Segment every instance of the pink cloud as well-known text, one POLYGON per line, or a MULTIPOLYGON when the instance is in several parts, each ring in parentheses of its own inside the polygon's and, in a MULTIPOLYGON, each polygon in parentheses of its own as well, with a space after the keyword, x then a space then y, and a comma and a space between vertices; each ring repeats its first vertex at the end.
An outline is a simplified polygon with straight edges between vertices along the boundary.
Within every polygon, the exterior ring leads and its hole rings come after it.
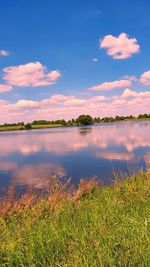
POLYGON ((5 107, 8 103, 9 105, 9 102, 5 100, 1 100, 0 98, 0 107, 5 107))
POLYGON ((12 86, 10 85, 4 84, 0 84, 0 94, 6 92, 8 92, 12 90, 12 86))
POLYGON ((123 78, 132 82, 138 81, 137 80, 137 79, 135 75, 131 76, 127 75, 126 74, 123 78))
POLYGON ((122 33, 117 37, 110 35, 106 35, 100 42, 100 48, 104 48, 107 49, 107 54, 111 56, 112 58, 117 59, 125 59, 130 57, 134 54, 139 52, 140 51, 140 47, 138 43, 137 42, 136 38, 129 38, 127 34, 126 33, 122 33))
POLYGON ((66 100, 67 98, 68 100, 68 96, 67 96, 60 94, 55 94, 57 95, 52 95, 50 99, 53 103, 60 103, 66 100))
POLYGON ((105 82, 96 86, 91 87, 90 90, 95 91, 107 91, 112 90, 116 88, 130 87, 132 84, 132 82, 128 80, 115 80, 117 81, 109 82, 105 82))
POLYGON ((53 95, 49 98, 38 101, 26 100, 22 99, 15 103, 7 102, 9 101, 0 100, 0 123, 11 122, 16 121, 31 121, 39 119, 45 119, 50 120, 61 119, 63 118, 68 120, 69 119, 74 118, 82 114, 90 114, 94 117, 97 116, 102 117, 106 116, 127 115, 131 114, 136 115, 140 113, 149 113, 150 105, 150 91, 141 92, 133 91, 135 90, 125 89, 121 95, 115 96, 107 96, 100 95, 92 97, 86 98, 80 98, 75 96, 59 95, 53 95))
POLYGON ((136 93, 138 92, 128 89, 129 88, 125 89, 122 95, 122 97, 134 97, 138 94, 136 93))
POLYGON ((64 103, 64 106, 83 106, 85 104, 86 100, 84 99, 80 99, 76 97, 72 96, 71 96, 67 99, 66 100, 64 103))
POLYGON ((0 50, 0 56, 7 56, 11 53, 8 51, 4 50, 0 50))
POLYGON ((122 95, 122 98, 130 97, 131 98, 137 98, 135 99, 139 98, 141 99, 145 98, 148 98, 149 100, 150 96, 150 91, 141 92, 137 92, 133 90, 127 89, 125 89, 122 95))
POLYGON ((16 66, 12 66, 5 68, 4 69, 4 75, 3 79, 9 84, 13 86, 23 87, 27 87, 31 86, 33 87, 42 86, 46 86, 54 84, 61 76, 61 72, 57 70, 50 71, 44 66, 39 62, 33 62, 22 65, 16 66))
POLYGON ((146 71, 148 72, 145 72, 141 75, 140 82, 144 84, 145 85, 150 85, 150 71, 146 71))
POLYGON ((26 100, 22 99, 24 100, 20 100, 16 103, 16 107, 23 108, 30 108, 39 106, 37 101, 27 100, 26 100))
POLYGON ((93 96, 91 100, 94 102, 102 102, 106 100, 106 97, 104 96, 95 96, 94 98, 93 96))

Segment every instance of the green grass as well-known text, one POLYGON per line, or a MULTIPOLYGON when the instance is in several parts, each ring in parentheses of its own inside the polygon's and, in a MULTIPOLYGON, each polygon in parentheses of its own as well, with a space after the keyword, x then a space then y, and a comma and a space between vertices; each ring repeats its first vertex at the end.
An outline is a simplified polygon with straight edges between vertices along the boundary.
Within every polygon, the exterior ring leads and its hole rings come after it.
POLYGON ((61 124, 47 124, 43 125, 32 125, 32 129, 39 129, 50 128, 63 127, 63 125, 61 124))
MULTIPOLYGON (((0 132, 3 131, 1 132, 6 131, 15 131, 22 130, 26 130, 25 127, 26 126, 3 126, 5 127, 1 126, 0 128, 0 132)), ((43 125, 32 125, 32 129, 39 129, 52 128, 61 127, 64 125, 58 124, 47 124, 43 125)))
POLYGON ((1 132, 6 131, 14 131, 21 130, 21 127, 24 131, 24 127, 16 126, 1 126, 0 128, 0 132, 3 131, 1 132))
POLYGON ((7 200, 1 211, 0 220, 0 266, 45 266, 73 267, 84 266, 88 267, 97 266, 121 266, 140 266, 138 267, 150 266, 150 172, 145 173, 140 173, 121 182, 116 182, 114 186, 109 186, 101 187, 92 181, 88 183, 82 182, 77 190, 72 193, 66 189, 57 186, 53 187, 52 195, 44 199, 37 199, 33 195, 28 195, 18 202, 8 206, 7 200))
POLYGON ((150 120, 150 118, 136 118, 127 120, 128 121, 145 121, 150 120))

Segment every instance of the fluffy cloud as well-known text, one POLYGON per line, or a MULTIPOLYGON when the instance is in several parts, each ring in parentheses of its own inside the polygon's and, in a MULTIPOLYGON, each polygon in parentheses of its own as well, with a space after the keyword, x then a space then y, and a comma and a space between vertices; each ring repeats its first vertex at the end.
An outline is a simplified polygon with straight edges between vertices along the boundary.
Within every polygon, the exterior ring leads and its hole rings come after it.
POLYGON ((104 48, 107 49, 107 54, 111 56, 112 58, 117 59, 125 59, 130 57, 134 54, 139 52, 140 51, 140 47, 138 43, 137 42, 136 38, 129 38, 127 34, 123 33, 122 33, 117 37, 110 35, 106 35, 100 42, 100 48, 104 48))
POLYGON ((4 84, 0 84, 0 94, 6 92, 8 92, 12 90, 12 86, 10 85, 4 84))
POLYGON ((90 90, 97 91, 107 91, 112 90, 116 88, 130 87, 132 84, 130 80, 117 80, 115 81, 109 82, 105 82, 96 86, 91 87, 90 90))
POLYGON ((137 97, 135 98, 139 97, 141 99, 148 97, 150 97, 150 91, 141 92, 137 92, 133 90, 127 89, 125 89, 122 95, 123 98, 126 97, 124 98, 129 97, 133 98, 137 97))
POLYGON ((42 86, 46 86, 54 84, 61 76, 61 72, 57 70, 50 71, 44 66, 39 62, 32 62, 22 65, 16 66, 12 66, 5 68, 4 67, 3 73, 4 71, 4 76, 3 78, 9 85, 21 87, 27 87, 31 86, 33 87, 42 86))
POLYGON ((8 51, 4 50, 0 50, 0 56, 7 56, 11 53, 8 51))
POLYGON ((15 106, 21 108, 29 108, 38 107, 38 102, 37 101, 25 100, 19 100, 16 104, 15 106))
POLYGON ((90 114, 95 117, 96 116, 102 117, 106 116, 127 115, 131 114, 136 115, 140 113, 145 113, 149 112, 150 106, 150 91, 141 92, 133 91, 135 90, 125 89, 122 95, 114 96, 105 96, 101 95, 95 96, 88 98, 79 98, 75 96, 57 95, 53 95, 49 98, 38 101, 26 100, 20 100, 15 103, 11 103, 7 101, 1 100, 0 103, 0 123, 11 122, 16 121, 32 121, 36 119, 45 119, 50 120, 61 119, 63 118, 68 120, 69 119, 74 118, 82 114, 90 114))
POLYGON ((8 103, 7 101, 3 100, 0 99, 0 107, 6 106, 8 103))
POLYGON ((150 71, 146 71, 148 72, 145 72, 141 75, 140 82, 144 84, 145 85, 150 85, 150 71))
POLYGON ((122 95, 122 97, 126 97, 124 98, 129 97, 133 97, 137 95, 137 92, 129 89, 125 89, 122 95))

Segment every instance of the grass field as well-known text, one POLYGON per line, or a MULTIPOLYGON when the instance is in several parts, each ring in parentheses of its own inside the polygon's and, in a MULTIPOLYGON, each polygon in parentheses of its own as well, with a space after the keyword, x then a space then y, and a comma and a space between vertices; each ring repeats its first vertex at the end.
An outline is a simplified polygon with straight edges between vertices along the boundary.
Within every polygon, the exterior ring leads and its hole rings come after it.
MULTIPOLYGON (((7 131, 15 131, 22 130, 26 130, 25 127, 26 126, 10 126, 2 127, 1 125, 0 129, 0 133, 2 130, 2 132, 7 131)), ((58 124, 47 124, 43 125, 32 125, 32 129, 37 129, 52 128, 61 127, 64 125, 58 124)))
POLYGON ((29 193, 17 202, 13 201, 10 193, 2 204, 0 215, 0 266, 45 266, 73 267, 84 266, 90 267, 95 266, 121 266, 150 266, 150 172, 142 173, 140 173, 121 182, 117 182, 112 186, 101 187, 93 180, 86 182, 82 181, 77 189, 72 191, 58 182, 53 182, 51 188, 49 195, 43 199, 35 197, 34 195, 29 193))
POLYGON ((1 126, 0 128, 0 132, 7 131, 13 131, 22 130, 20 129, 21 127, 24 131, 25 128, 24 127, 16 126, 8 126, 4 127, 6 126, 1 126))
POLYGON ((61 124, 46 124, 44 125, 32 125, 32 129, 41 129, 44 128, 42 129, 46 128, 50 128, 63 127, 63 125, 61 124))

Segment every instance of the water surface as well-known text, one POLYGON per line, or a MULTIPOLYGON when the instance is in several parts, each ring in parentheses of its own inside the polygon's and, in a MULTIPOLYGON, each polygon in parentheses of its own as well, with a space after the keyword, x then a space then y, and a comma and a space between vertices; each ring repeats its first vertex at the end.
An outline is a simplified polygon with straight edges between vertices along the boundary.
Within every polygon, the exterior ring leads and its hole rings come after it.
POLYGON ((146 169, 150 162, 150 121, 142 121, 140 122, 124 122, 118 123, 102 124, 86 127, 80 127, 60 128, 26 131, 6 132, 0 133, 0 187, 5 191, 10 184, 15 186, 18 190, 30 186, 40 189, 44 187, 48 184, 50 177, 54 175, 65 178, 72 177, 72 183, 77 184, 81 177, 88 178, 92 176, 96 176, 105 184, 112 182, 115 173, 136 171, 141 168, 146 169))

